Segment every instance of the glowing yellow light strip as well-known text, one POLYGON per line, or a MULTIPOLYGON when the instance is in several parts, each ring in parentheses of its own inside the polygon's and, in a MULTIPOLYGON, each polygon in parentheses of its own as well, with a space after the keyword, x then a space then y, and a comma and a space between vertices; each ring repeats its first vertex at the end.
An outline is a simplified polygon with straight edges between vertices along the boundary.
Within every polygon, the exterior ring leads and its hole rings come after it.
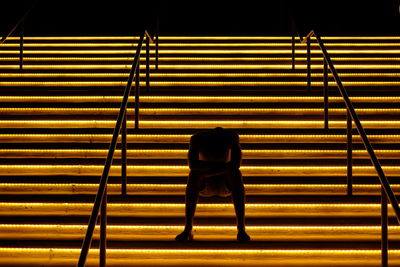
MULTIPOLYGON (((164 86, 168 87, 173 86, 182 86, 186 87, 195 86, 306 86, 308 82, 304 81, 298 82, 276 81, 251 81, 247 82, 239 81, 197 81, 195 82, 191 81, 155 81, 151 82, 152 86, 164 86)), ((48 81, 26 82, 22 81, 14 81, 10 82, 0 82, 0 86, 47 86, 51 87, 64 86, 75 87, 98 86, 119 86, 123 87, 126 86, 126 81, 98 81, 94 82, 92 81, 64 81, 60 82, 48 81)), ((342 85, 349 86, 400 86, 400 81, 344 81, 342 85)), ((323 86, 323 82, 313 82, 313 86, 323 86)), ((329 82, 329 86, 336 86, 336 82, 329 82)), ((139 84, 144 87, 146 84, 144 81, 139 84)))
MULTIPOLYGON (((27 157, 61 158, 77 157, 90 158, 104 158, 107 154, 108 150, 90 149, 0 149, 0 156, 4 158, 27 157)), ((344 150, 289 150, 285 149, 275 150, 243 150, 243 159, 250 159, 287 158, 344 158, 347 152, 344 150)), ((136 150, 128 150, 126 155, 130 158, 161 158, 165 159, 169 158, 176 159, 187 159, 187 150, 157 149, 142 149, 136 150)), ((374 150, 378 157, 383 158, 400 158, 400 150, 374 150)), ((369 158, 368 153, 364 150, 353 150, 353 158, 369 158)), ((115 157, 120 157, 120 151, 115 151, 115 157)))
MULTIPOLYGON (((93 165, 0 165, 0 174, 13 176, 24 175, 85 175, 100 175, 105 166, 93 165)), ((241 170, 244 176, 258 176, 262 175, 275 176, 311 176, 315 175, 336 176, 345 175, 347 170, 346 166, 270 166, 266 167, 262 166, 242 166, 241 170)), ((189 171, 188 166, 158 166, 153 165, 149 166, 127 166, 128 175, 133 176, 161 176, 172 177, 187 176, 189 171)), ((353 172, 355 176, 376 175, 375 169, 370 166, 353 166, 353 172)), ((386 175, 398 175, 400 170, 400 166, 383 166, 386 175)), ((111 166, 110 175, 120 175, 121 171, 121 166, 111 166)))
MULTIPOLYGON (((271 77, 305 77, 308 75, 305 73, 238 73, 234 72, 230 73, 162 73, 158 72, 156 73, 151 73, 150 77, 166 77, 170 78, 191 77, 195 78, 200 77, 212 77, 216 78, 229 77, 237 77, 239 78, 244 77, 248 78, 271 77)), ((130 75, 127 73, 0 73, 0 77, 9 78, 126 78, 130 75)), ((400 73, 341 73, 339 77, 390 77, 388 78, 400 77, 400 73)), ((321 77, 324 75, 321 73, 316 73, 311 75, 314 77, 321 77)), ((141 73, 140 76, 145 78, 145 73, 141 73)))
MULTIPOLYGON (((282 43, 270 42, 266 43, 262 42, 256 43, 175 43, 171 42, 169 43, 159 43, 159 47, 238 47, 236 46, 243 47, 290 47, 293 45, 290 43, 282 43)), ((88 42, 82 43, 32 43, 24 43, 24 47, 94 47, 137 47, 137 43, 86 43, 88 42)), ((374 42, 364 43, 359 43, 356 42, 352 43, 326 43, 325 46, 344 47, 352 46, 355 47, 362 47, 377 46, 381 47, 388 46, 400 46, 400 43, 378 43, 374 42)), ((19 43, 5 43, 0 46, 5 47, 19 47, 19 43)), ((295 46, 304 48, 306 44, 296 43, 295 42, 295 46)), ((310 44, 314 47, 320 47, 315 43, 310 44)), ((150 44, 150 46, 155 47, 155 44, 150 44)))
MULTIPOLYGON (((179 103, 240 103, 244 102, 246 103, 269 102, 274 103, 279 102, 291 102, 320 103, 324 101, 323 97, 315 96, 141 96, 141 102, 154 103, 170 102, 179 103)), ((123 97, 117 96, 0 96, 0 101, 3 102, 78 102, 93 102, 97 103, 112 102, 121 102, 123 97)), ((350 98, 352 102, 357 102, 364 103, 368 102, 389 103, 396 103, 400 102, 400 96, 362 96, 360 97, 354 96, 350 98)), ((328 98, 330 102, 342 102, 344 98, 333 96, 328 98)))
MULTIPOLYGON (((339 217, 354 217, 355 214, 360 217, 375 217, 380 216, 380 204, 350 203, 339 203, 335 204, 321 203, 311 203, 307 204, 301 203, 285 203, 263 204, 254 203, 250 204, 246 204, 246 216, 250 218, 292 217, 297 216, 312 218, 324 216, 339 217)), ((19 215, 30 216, 85 216, 89 215, 93 207, 93 203, 68 203, 64 202, 60 203, 43 203, 21 202, 17 203, 11 202, 2 202, 0 205, 0 215, 5 216, 15 216, 19 215)), ((174 204, 160 203, 108 203, 108 216, 131 217, 144 217, 153 216, 159 218, 184 217, 185 203, 174 204)), ((232 203, 205 204, 201 203, 197 206, 196 217, 234 217, 235 215, 232 203)), ((389 207, 389 214, 392 218, 395 215, 390 204, 389 207)))
MULTIPOLYGON (((247 266, 251 267, 260 266, 317 266, 321 267, 334 266, 378 266, 381 262, 381 249, 335 249, 264 249, 257 248, 239 249, 219 249, 221 248, 201 249, 197 248, 193 249, 175 249, 167 248, 155 249, 151 248, 137 249, 117 249, 109 248, 107 251, 107 262, 113 266, 227 266, 240 267, 247 266)), ((43 264, 44 262, 54 266, 71 266, 75 264, 81 250, 80 248, 23 248, 8 247, 4 248, 0 248, 0 263, 5 266, 16 265, 25 265, 28 261, 31 266, 43 264)), ((87 261, 87 265, 94 266, 98 266, 99 256, 99 249, 92 248, 89 252, 87 261)), ((400 258, 400 251, 391 249, 389 252, 391 262, 398 262, 400 258)))
MULTIPOLYGON (((281 128, 285 129, 300 128, 323 128, 324 124, 323 120, 318 121, 314 120, 306 121, 294 120, 292 121, 276 120, 254 121, 256 120, 230 121, 223 120, 219 121, 215 121, 211 120, 207 121, 161 121, 141 120, 141 128, 169 128, 173 129, 184 128, 192 128, 205 129, 218 127, 233 128, 281 128)), ((115 126, 115 121, 105 120, 34 120, 0 120, 0 127, 3 128, 111 128, 115 126)), ((390 121, 384 120, 380 121, 374 120, 366 120, 362 121, 364 128, 400 128, 400 121, 390 121)), ((342 128, 346 127, 346 121, 329 121, 329 127, 334 128, 342 128)))
MULTIPOLYGON (((111 139, 111 135, 101 134, 0 134, 0 141, 12 143, 13 142, 37 142, 41 143, 46 142, 60 142, 97 143, 105 142, 109 143, 111 139)), ((262 142, 267 143, 274 143, 278 142, 285 143, 296 143, 300 142, 307 143, 341 143, 346 141, 346 135, 323 135, 319 134, 311 135, 290 135, 286 134, 272 135, 249 135, 245 134, 240 136, 241 143, 258 143, 262 142)), ((137 142, 141 143, 145 142, 158 143, 188 143, 191 135, 176 135, 160 134, 158 135, 146 134, 140 135, 128 135, 127 137, 129 142, 137 142)), ((368 135, 371 142, 378 143, 396 143, 400 142, 400 135, 368 135)), ((352 137, 354 142, 361 142, 361 138, 357 135, 352 137)))
MULTIPOLYGON (((292 37, 290 36, 159 36, 159 39, 168 40, 230 40, 285 40, 290 41, 292 37)), ((137 40, 140 38, 137 36, 25 36, 24 38, 27 40, 137 40)), ((400 36, 325 36, 320 39, 331 40, 394 40, 400 40, 400 36)), ((8 37, 7 40, 19 40, 19 37, 8 37)))
MULTIPOLYGON (((202 50, 198 49, 194 50, 180 50, 164 49, 160 49, 158 54, 286 54, 290 54, 292 51, 289 49, 253 49, 255 50, 243 49, 238 50, 236 49, 222 49, 218 50, 216 49, 202 50)), ((28 49, 24 50, 24 54, 133 54, 135 53, 134 49, 129 50, 115 49, 106 50, 102 49, 72 50, 32 50, 28 49)), ((335 49, 330 49, 328 52, 331 54, 396 54, 400 53, 400 49, 374 49, 376 50, 368 49, 343 49, 339 50, 335 49)), ((19 50, 0 50, 0 54, 19 54, 19 50)), ((314 54, 320 54, 322 53, 320 49, 313 49, 310 51, 314 54)), ((300 49, 295 52, 301 54, 307 54, 305 49, 300 49)), ((154 50, 151 50, 151 54, 154 54, 154 50)), ((142 54, 146 53, 142 50, 142 54)))
MULTIPOLYGON (((323 128, 324 124, 323 120, 318 121, 314 120, 306 121, 294 120, 292 121, 276 120, 254 121, 256 120, 230 121, 223 120, 219 121, 165 121, 161 121, 141 120, 141 128, 169 128, 173 129, 182 128, 192 128, 205 129, 218 127, 233 128, 281 128, 285 129, 300 128, 323 128)), ((115 121, 105 120, 34 120, 0 120, 0 127, 3 128, 111 128, 115 126, 115 121)), ((380 121, 374 120, 366 120, 362 121, 364 128, 400 128, 400 121, 392 121, 384 120, 380 121)), ((342 128, 346 127, 346 121, 329 121, 329 127, 334 128, 342 128)))
MULTIPOLYGON (((163 57, 158 59, 161 61, 290 61, 293 59, 290 57, 163 57)), ((24 61, 133 61, 134 57, 24 57, 24 61)), ((396 57, 332 57, 331 59, 334 61, 381 61, 400 61, 400 58, 396 57)), ((0 57, 0 61, 18 61, 20 57, 0 57)), ((305 61, 307 57, 296 57, 296 61, 305 61)), ((322 57, 313 57, 312 60, 322 60, 322 57)), ((145 61, 145 58, 141 58, 141 61, 145 61)))
MULTIPOLYGON (((221 64, 205 65, 201 64, 197 65, 181 64, 168 65, 166 64, 160 64, 158 69, 229 69, 290 69, 293 67, 289 64, 221 64)), ((92 69, 131 69, 131 65, 127 64, 80 64, 55 64, 53 65, 24 65, 25 69, 92 69)), ((356 65, 344 64, 336 64, 336 69, 400 69, 400 65, 386 64, 385 65, 379 64, 360 64, 356 65)), ((16 69, 20 65, 0 65, 0 69, 16 69)), ((319 64, 312 64, 311 67, 313 69, 320 69, 324 67, 319 64)), ((307 65, 303 64, 299 64, 295 66, 298 69, 306 69, 307 65)), ((146 66, 141 65, 141 69, 145 69, 146 66)), ((150 65, 151 68, 154 69, 156 65, 150 65)))
MULTIPOLYGON (((380 227, 376 226, 247 226, 246 230, 251 235, 253 240, 262 241, 301 240, 308 240, 333 241, 338 239, 342 241, 350 240, 355 241, 378 241, 380 238, 380 227), (287 235, 288 231, 293 232, 293 235, 287 235)), ((0 237, 4 239, 18 239, 27 238, 44 240, 73 239, 84 235, 88 225, 65 225, 43 224, 0 224, 0 237)), ((107 225, 108 238, 115 240, 155 240, 162 241, 173 240, 176 234, 180 233, 182 226, 170 225, 162 225, 158 226, 150 225, 107 225)), ((235 240, 237 228, 233 226, 195 226, 196 240, 235 240)), ((100 231, 100 226, 96 225, 93 238, 98 239, 100 231)), ((390 226, 388 230, 396 232, 400 229, 398 226, 390 226)), ((399 240, 400 236, 397 234, 390 234, 391 239, 399 240)))
MULTIPOLYGON (((139 111, 141 115, 294 115, 323 114, 324 110, 319 108, 143 108, 139 111)), ((33 114, 37 115, 44 114, 51 114, 68 115, 74 114, 109 115, 115 115, 119 113, 119 108, 0 108, 0 114, 6 115, 23 114, 33 114)), ((394 108, 360 108, 355 109, 358 115, 376 115, 381 114, 393 115, 400 114, 400 109, 394 108)), ((342 108, 332 108, 328 111, 333 115, 342 115, 346 114, 346 109, 342 108)), ((134 109, 129 108, 127 111, 134 115, 134 109)))
MULTIPOLYGON (((299 195, 343 195, 347 194, 347 185, 341 184, 245 184, 246 194, 253 195, 280 195, 284 194, 299 195)), ((86 184, 72 183, 68 184, 30 183, 0 183, 0 190, 1 194, 13 195, 16 194, 44 194, 48 195, 57 194, 96 194, 98 188, 98 184, 86 184)), ((127 194, 130 195, 185 195, 186 184, 127 184, 127 194)), ((353 193, 357 195, 381 195, 381 186, 377 184, 373 185, 364 185, 355 184, 353 187, 353 193)), ((108 194, 121 194, 121 184, 108 184, 108 194)), ((400 192, 400 184, 391 184, 391 187, 394 192, 400 192)))

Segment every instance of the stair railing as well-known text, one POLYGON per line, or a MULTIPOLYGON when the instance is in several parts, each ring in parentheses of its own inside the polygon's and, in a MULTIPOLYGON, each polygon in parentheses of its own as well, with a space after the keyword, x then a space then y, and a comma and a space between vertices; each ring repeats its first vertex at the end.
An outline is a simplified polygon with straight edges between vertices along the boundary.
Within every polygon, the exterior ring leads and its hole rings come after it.
MULTIPOLYGON (((329 107, 328 96, 328 66, 331 71, 340 93, 344 100, 347 111, 347 191, 348 195, 352 195, 352 123, 353 121, 368 153, 371 161, 374 166, 381 184, 381 267, 388 267, 388 247, 389 243, 388 236, 388 200, 389 200, 394 210, 398 222, 400 223, 400 210, 399 203, 394 193, 378 159, 358 116, 349 97, 347 90, 345 89, 326 48, 319 35, 312 30, 304 39, 299 36, 301 43, 307 43, 307 85, 308 91, 310 91, 311 85, 311 51, 310 47, 311 37, 315 37, 316 40, 323 55, 323 75, 324 107, 324 125, 325 129, 328 129, 328 111, 329 107)), ((295 54, 294 33, 292 36, 292 67, 295 68, 295 54)))
POLYGON ((19 69, 21 70, 23 69, 23 65, 24 57, 23 58, 24 52, 24 27, 25 21, 28 15, 31 11, 33 9, 34 5, 32 5, 24 14, 7 34, 0 39, 0 44, 3 44, 7 39, 9 37, 18 29, 19 29, 19 69))
POLYGON ((98 191, 96 195, 93 208, 90 217, 84 241, 83 242, 77 267, 84 267, 91 244, 96 223, 100 210, 100 243, 99 266, 106 267, 106 238, 107 216, 107 188, 108 178, 118 140, 119 135, 121 132, 121 175, 122 179, 121 184, 121 189, 122 195, 126 195, 127 188, 127 158, 126 154, 127 146, 127 107, 133 80, 135 80, 135 121, 134 128, 139 130, 139 112, 140 104, 139 100, 140 94, 140 55, 145 37, 146 39, 146 85, 148 89, 150 85, 150 43, 156 43, 156 60, 155 65, 158 70, 158 28, 153 38, 146 30, 142 36, 140 36, 128 80, 123 94, 123 98, 114 129, 106 160, 100 181, 98 191))

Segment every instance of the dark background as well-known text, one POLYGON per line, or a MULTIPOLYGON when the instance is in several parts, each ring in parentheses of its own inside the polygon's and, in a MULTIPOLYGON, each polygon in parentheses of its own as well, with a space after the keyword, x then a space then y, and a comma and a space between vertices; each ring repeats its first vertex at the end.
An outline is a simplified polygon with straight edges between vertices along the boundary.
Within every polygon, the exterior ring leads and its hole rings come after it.
MULTIPOLYGON (((216 35, 286 35, 291 34, 290 16, 293 15, 301 32, 305 33, 312 29, 318 30, 321 34, 340 35, 381 35, 390 34, 399 35, 400 31, 399 0, 362 1, 356 0, 331 0, 309 1, 300 0, 228 1, 219 0, 185 1, 170 0, 150 1, 124 1, 120 0, 102 1, 81 0, 59 1, 37 0, 34 8, 28 17, 25 26, 26 35, 128 35, 137 34, 145 28, 154 29, 155 21, 158 16, 160 23, 160 35, 184 34, 197 35, 211 34, 216 35)), ((18 19, 34 2, 28 0, 14 1, 1 1, 2 11, 0 30, 3 34, 10 30, 12 26, 18 19)))

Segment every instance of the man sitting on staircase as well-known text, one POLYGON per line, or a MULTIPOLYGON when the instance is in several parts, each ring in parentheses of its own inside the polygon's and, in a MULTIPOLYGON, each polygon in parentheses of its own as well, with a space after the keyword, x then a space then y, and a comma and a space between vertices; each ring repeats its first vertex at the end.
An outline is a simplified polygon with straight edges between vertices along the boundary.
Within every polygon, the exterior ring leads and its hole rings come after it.
POLYGON ((197 133, 191 137, 188 158, 190 172, 186 189, 186 222, 184 231, 175 237, 176 241, 189 241, 193 239, 192 229, 194 217, 198 196, 210 197, 216 195, 222 197, 226 197, 232 195, 236 214, 238 231, 237 240, 241 242, 249 241, 250 237, 245 230, 245 192, 241 173, 239 169, 241 161, 241 149, 239 141, 239 136, 234 132, 218 127, 214 129, 197 133))

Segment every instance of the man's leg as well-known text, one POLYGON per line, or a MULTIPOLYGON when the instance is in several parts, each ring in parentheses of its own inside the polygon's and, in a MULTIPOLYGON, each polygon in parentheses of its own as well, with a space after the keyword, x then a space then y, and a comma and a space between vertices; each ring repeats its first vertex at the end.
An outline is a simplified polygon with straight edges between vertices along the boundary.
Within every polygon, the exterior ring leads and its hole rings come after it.
POLYGON ((245 190, 241 173, 239 169, 233 171, 227 175, 227 183, 229 188, 232 192, 232 196, 236 215, 238 233, 237 237, 238 241, 249 241, 250 239, 245 230, 245 190))
POLYGON ((175 238, 178 241, 186 241, 191 240, 193 236, 192 237, 193 220, 195 212, 198 199, 199 193, 202 188, 204 184, 204 177, 199 174, 201 173, 191 171, 189 175, 186 189, 185 204, 185 227, 184 231, 175 238))

